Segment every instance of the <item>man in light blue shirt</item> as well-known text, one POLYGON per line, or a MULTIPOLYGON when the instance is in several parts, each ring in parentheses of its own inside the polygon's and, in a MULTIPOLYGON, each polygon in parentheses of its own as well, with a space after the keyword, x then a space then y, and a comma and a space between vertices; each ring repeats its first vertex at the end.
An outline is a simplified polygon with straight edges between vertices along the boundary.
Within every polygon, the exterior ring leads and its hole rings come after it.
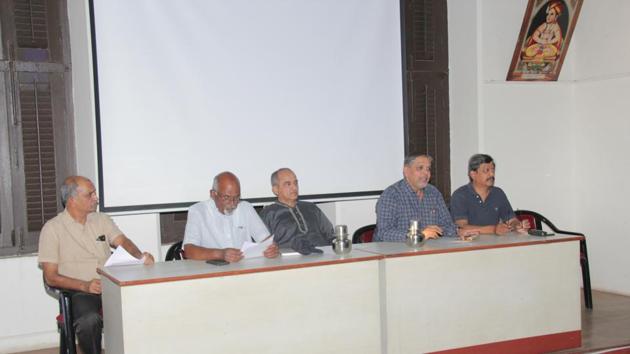
MULTIPOLYGON (((244 242, 252 239, 259 243, 269 236, 269 232, 264 224, 252 206, 248 202, 240 200, 240 183, 237 177, 230 172, 223 172, 215 176, 210 194, 211 199, 194 204, 189 209, 188 216, 183 243, 185 256, 189 259, 210 260, 224 260, 231 263, 242 259, 243 255, 240 249, 244 242)), ((278 255, 278 245, 274 243, 263 252, 265 257, 272 258, 278 255)))

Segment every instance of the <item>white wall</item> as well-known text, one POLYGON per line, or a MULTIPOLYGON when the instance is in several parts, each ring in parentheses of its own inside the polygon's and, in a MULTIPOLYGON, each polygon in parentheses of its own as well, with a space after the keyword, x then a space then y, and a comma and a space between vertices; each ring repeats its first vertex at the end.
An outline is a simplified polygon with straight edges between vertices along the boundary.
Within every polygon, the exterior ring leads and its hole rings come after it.
MULTIPOLYGON (((630 171, 627 152, 630 148, 626 135, 630 130, 630 101, 627 97, 630 90, 630 45, 625 37, 629 30, 630 1, 622 0, 585 1, 560 79, 557 83, 521 83, 504 81, 528 0, 449 0, 450 105, 452 189, 467 182, 466 165, 468 157, 475 152, 485 152, 495 156, 498 166, 497 184, 506 190, 514 207, 538 210, 566 229, 581 230, 587 234, 593 287, 630 295, 630 260, 626 250, 630 249, 630 238, 624 232, 628 225, 624 200, 630 198, 630 191, 624 178, 630 171)), ((11 291, 0 291, 0 302, 6 304, 4 316, 13 320, 0 323, 0 353, 54 346, 57 342, 54 319, 57 309, 56 302, 45 294, 35 256, 0 259, 0 284, 11 284, 11 291)), ((68 1, 71 35, 74 101, 78 172, 95 180, 96 168, 90 56, 86 5, 84 1, 68 1)), ((159 231, 157 213, 114 217, 120 226, 142 248, 154 253, 157 259, 163 259, 165 251, 159 244, 159 231)), ((375 221, 374 200, 330 204, 322 207, 334 224, 348 224, 350 231, 375 221)))
POLYGON ((585 2, 558 82, 506 82, 505 79, 528 0, 449 0, 449 33, 452 176, 453 189, 466 182, 466 160, 474 152, 490 153, 497 162, 497 184, 507 192, 514 208, 538 210, 564 229, 581 231, 587 234, 593 288, 630 295, 630 257, 624 256, 630 247, 630 239, 622 233, 628 224, 624 206, 630 189, 624 179, 630 168, 626 135, 630 127, 627 113, 630 109, 630 44, 626 38, 630 25, 626 20, 630 12, 630 2, 622 0, 602 0, 595 2, 585 2))
POLYGON ((37 266, 37 258, 30 256, 0 259, 0 283, 2 287, 0 294, 0 300, 3 304, 2 309, 3 319, 0 323, 0 353, 7 353, 49 347, 57 345, 59 336, 56 331, 56 317, 58 313, 58 305, 57 300, 47 295, 43 286, 42 273, 37 266))
POLYGON ((593 287, 601 289, 630 294, 630 258, 628 254, 630 239, 626 233, 630 222, 627 215, 630 192, 627 177, 630 172, 630 141, 627 136, 630 131, 630 43, 627 36, 630 31, 630 23, 626 20, 630 14, 630 2, 623 0, 600 0, 596 2, 585 1, 575 34, 580 55, 576 59, 576 76, 575 101, 577 124, 575 139, 576 218, 577 228, 587 233, 593 287))
MULTIPOLYGON (((56 300, 48 296, 43 289, 41 271, 37 266, 36 256, 0 259, 0 284, 11 284, 12 291, 0 291, 0 301, 11 306, 5 306, 5 317, 16 320, 4 321, 0 325, 0 353, 58 346, 58 335, 56 331, 55 318, 57 311, 56 300)), ((68 1, 68 12, 70 29, 73 95, 75 119, 75 130, 77 173, 89 177, 97 185, 97 173, 93 87, 87 1, 83 0, 68 1)), ((157 260, 163 260, 168 246, 160 246, 159 221, 159 214, 155 213, 128 215, 115 215, 114 220, 125 233, 143 250, 151 252, 157 260)), ((336 203, 328 203, 322 208, 334 224, 347 224, 350 232, 364 225, 375 222, 374 199, 370 200, 336 203)))
MULTIPOLYGON (((59 338, 56 329, 55 318, 58 312, 58 306, 56 300, 46 294, 43 287, 41 270, 38 268, 36 255, 21 257, 0 259, 0 283, 4 285, 0 295, 0 300, 4 305, 3 317, 11 320, 3 320, 0 325, 0 353, 4 353, 58 346, 59 338)), ((73 101, 74 105, 76 154, 78 173, 87 176, 97 183, 96 157, 93 112, 89 34, 87 0, 77 1, 67 1, 68 8, 72 70, 73 101)))

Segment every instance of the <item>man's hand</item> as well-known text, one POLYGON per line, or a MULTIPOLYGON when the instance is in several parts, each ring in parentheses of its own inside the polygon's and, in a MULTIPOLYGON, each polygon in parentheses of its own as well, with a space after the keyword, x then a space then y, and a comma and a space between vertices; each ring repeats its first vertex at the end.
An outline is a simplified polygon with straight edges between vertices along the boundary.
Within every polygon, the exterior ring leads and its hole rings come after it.
POLYGON ((508 224, 501 222, 495 226, 495 234, 500 235, 504 235, 511 231, 510 227, 508 224))
POLYGON ((529 229, 531 228, 530 224, 528 220, 526 220, 520 221, 516 219, 512 222, 513 228, 516 232, 523 234, 526 234, 529 229))
POLYGON ((85 282, 85 288, 84 292, 94 294, 101 294, 102 291, 101 286, 101 281, 98 279, 92 279, 91 281, 87 282, 85 282))
POLYGON ((530 227, 529 221, 528 220, 520 221, 516 218, 513 218, 506 223, 509 227, 510 231, 515 231, 522 234, 527 233, 527 231, 530 227))
POLYGON ((470 240, 472 239, 480 234, 480 230, 476 229, 463 229, 459 228, 457 232, 461 240, 470 240))
POLYGON ((279 254, 279 249, 277 244, 276 243, 272 243, 271 245, 267 247, 267 248, 263 253, 263 255, 267 258, 274 258, 278 256, 279 254))
POLYGON ((144 265, 149 265, 154 264, 154 259, 152 255, 148 252, 143 252, 142 256, 143 262, 144 260, 144 265))
POLYGON ((234 263, 239 261, 243 258, 243 254, 239 249, 231 248, 227 248, 223 250, 223 259, 228 262, 230 263, 234 263))
POLYGON ((443 232, 442 228, 436 225, 430 225, 423 229, 421 233, 424 235, 425 239, 433 239, 437 238, 441 236, 443 232))

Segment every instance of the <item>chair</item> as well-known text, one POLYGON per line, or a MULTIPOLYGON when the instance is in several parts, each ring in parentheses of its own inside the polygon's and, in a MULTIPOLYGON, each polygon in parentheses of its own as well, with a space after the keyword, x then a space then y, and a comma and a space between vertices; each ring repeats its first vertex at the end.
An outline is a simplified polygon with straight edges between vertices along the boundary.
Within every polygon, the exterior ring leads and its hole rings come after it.
POLYGON ((371 224, 362 227, 356 230, 353 235, 352 242, 356 244, 357 243, 367 243, 372 242, 374 233, 376 228, 376 224, 371 224))
POLYGON ((545 217, 540 214, 533 211, 525 210, 518 210, 514 212, 520 221, 528 220, 530 224, 530 227, 542 230, 543 224, 550 228, 554 233, 559 234, 574 235, 584 237, 580 241, 580 263, 582 271, 583 288, 585 305, 589 310, 593 308, 589 265, 586 241, 585 236, 581 233, 567 231, 559 229, 550 221, 545 217))
POLYGON ((72 292, 68 290, 53 287, 48 285, 44 277, 43 281, 47 294, 57 299, 59 303, 60 313, 56 318, 57 325, 60 336, 60 354, 76 354, 76 348, 75 333, 73 325, 72 306, 71 300, 72 292))
POLYGON ((165 260, 168 261, 178 260, 182 260, 185 259, 184 251, 182 247, 182 245, 183 241, 179 241, 170 246, 166 254, 165 260))

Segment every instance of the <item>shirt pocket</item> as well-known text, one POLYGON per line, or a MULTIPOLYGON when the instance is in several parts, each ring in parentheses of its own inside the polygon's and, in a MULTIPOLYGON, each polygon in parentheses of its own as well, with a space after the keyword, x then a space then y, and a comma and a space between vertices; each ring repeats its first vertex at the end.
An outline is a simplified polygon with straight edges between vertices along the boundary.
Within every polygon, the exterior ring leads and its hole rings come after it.
POLYGON ((235 225, 234 230, 234 247, 240 248, 243 242, 248 241, 252 241, 249 232, 248 228, 244 225, 235 225))

